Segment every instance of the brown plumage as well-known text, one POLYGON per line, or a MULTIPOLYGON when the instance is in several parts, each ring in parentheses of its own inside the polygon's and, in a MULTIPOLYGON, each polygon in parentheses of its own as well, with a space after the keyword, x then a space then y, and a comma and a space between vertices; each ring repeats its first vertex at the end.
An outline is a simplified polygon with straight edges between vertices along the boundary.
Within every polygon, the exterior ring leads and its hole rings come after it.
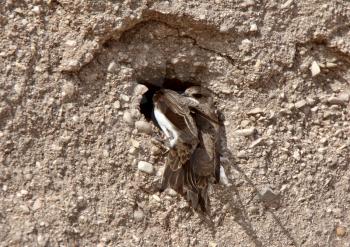
POLYGON ((155 108, 155 116, 158 123, 165 134, 170 140, 170 149, 167 156, 165 168, 162 179, 161 190, 169 186, 176 191, 187 198, 193 208, 205 211, 209 211, 208 185, 210 177, 214 177, 218 182, 220 168, 218 150, 219 141, 218 140, 219 122, 210 92, 200 87, 191 87, 185 91, 183 96, 171 90, 163 89, 156 93, 153 99, 155 108))
POLYGON ((171 170, 176 171, 181 168, 190 157, 198 143, 198 131, 195 123, 190 113, 189 107, 192 103, 187 101, 186 97, 182 96, 174 91, 165 89, 162 89, 154 95, 153 99, 154 103, 154 111, 156 119, 161 128, 165 134, 170 140, 170 149, 168 152, 166 166, 170 166, 171 170))
POLYGON ((218 117, 210 91, 204 88, 197 86, 188 88, 185 92, 184 95, 192 97, 199 102, 199 107, 194 109, 193 117, 196 123, 198 130, 198 135, 199 143, 192 155, 190 161, 190 165, 198 193, 193 195, 194 197, 193 202, 197 201, 197 195, 199 205, 203 211, 208 211, 210 207, 210 201, 208 195, 208 188, 209 182, 212 177, 218 182, 220 178, 220 153, 219 155, 220 145, 219 135, 220 127, 218 117))

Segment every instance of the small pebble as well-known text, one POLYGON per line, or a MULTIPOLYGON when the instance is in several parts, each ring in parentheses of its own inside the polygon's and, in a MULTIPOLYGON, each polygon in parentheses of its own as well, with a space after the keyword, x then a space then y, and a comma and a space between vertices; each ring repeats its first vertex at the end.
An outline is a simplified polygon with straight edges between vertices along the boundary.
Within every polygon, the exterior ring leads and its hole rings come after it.
POLYGON ((33 12, 34 13, 38 15, 41 13, 41 9, 40 6, 34 6, 32 10, 33 12))
POLYGON ((288 0, 283 4, 282 4, 281 8, 284 9, 290 7, 290 6, 293 2, 293 0, 288 0))
POLYGON ((128 152, 130 152, 128 153, 133 155, 137 153, 137 149, 135 147, 131 147, 128 152))
POLYGON ((294 155, 292 155, 295 160, 300 161, 301 159, 301 155, 299 150, 295 150, 293 154, 294 155))
POLYGON ((279 200, 279 195, 272 190, 270 186, 267 186, 263 188, 260 193, 261 199, 263 201, 267 203, 271 203, 275 201, 279 200))
POLYGON ((243 7, 247 7, 254 6, 255 5, 255 1, 253 0, 246 0, 240 5, 243 7))
POLYGON ((153 155, 157 155, 161 153, 161 152, 160 148, 154 145, 151 147, 151 154, 153 155))
POLYGON ((68 40, 65 42, 66 46, 73 47, 75 47, 77 44, 78 43, 74 40, 68 40))
POLYGON ((139 120, 141 121, 136 121, 135 124, 136 129, 140 131, 141 132, 147 133, 148 134, 152 132, 152 128, 151 124, 145 121, 139 120))
POLYGON ((28 195, 28 191, 23 189, 20 191, 21 196, 22 195, 23 196, 28 195))
POLYGON ((134 88, 134 95, 136 96, 140 96, 147 92, 148 90, 148 89, 145 85, 139 84, 134 88))
POLYGON ((251 143, 250 148, 254 148, 254 147, 262 144, 264 140, 263 138, 259 138, 257 139, 251 143))
POLYGON ((300 109, 306 106, 307 104, 306 100, 301 100, 295 103, 295 108, 300 109))
POLYGON ((108 66, 107 71, 111 73, 112 72, 116 71, 116 67, 117 67, 115 62, 113 60, 108 66))
POLYGON ((256 32, 258 29, 257 24, 253 23, 250 25, 250 31, 252 32, 256 32))
POLYGON ((130 112, 129 111, 125 111, 123 116, 123 120, 129 125, 131 126, 134 125, 134 120, 130 112))
POLYGON ((327 99, 327 102, 331 104, 335 104, 342 105, 346 104, 349 100, 350 98, 350 94, 348 93, 342 93, 337 96, 332 96, 327 99))
POLYGON ((310 68, 312 76, 313 77, 319 74, 321 71, 320 67, 316 61, 313 61, 311 66, 310 68))
POLYGON ((242 128, 243 126, 243 128, 249 125, 250 123, 250 121, 248 120, 242 120, 240 124, 242 128))
POLYGON ((69 98, 73 96, 75 91, 75 88, 73 83, 69 82, 65 83, 62 87, 62 94, 61 92, 62 98, 69 98))
POLYGON ((128 95, 122 94, 121 93, 120 97, 123 101, 128 102, 130 101, 130 97, 128 95))
POLYGON ((339 237, 344 237, 346 234, 346 228, 342 226, 337 226, 336 229, 336 235, 339 237))
POLYGON ((119 102, 118 100, 113 103, 113 108, 116 109, 120 109, 120 100, 119 102))
POLYGON ((337 67, 337 64, 332 62, 327 62, 326 65, 327 68, 333 68, 337 67))
POLYGON ((134 219, 139 222, 140 221, 142 221, 144 217, 144 214, 142 210, 139 209, 135 211, 134 214, 134 219))
POLYGON ((48 238, 43 235, 39 233, 37 237, 37 241, 39 246, 47 246, 48 240, 48 238))
POLYGON ((133 139, 131 139, 131 143, 133 147, 138 148, 140 147, 140 143, 137 141, 133 139))
POLYGON ((220 183, 226 186, 230 186, 232 184, 230 184, 225 172, 224 167, 222 166, 220 166, 220 183))
POLYGON ((248 112, 247 111, 247 115, 253 115, 260 114, 264 113, 264 110, 262 108, 256 107, 258 108, 255 108, 251 110, 248 112))
POLYGON ((240 50, 247 51, 250 49, 253 43, 248 39, 243 39, 240 46, 239 47, 240 50))
POLYGON ((251 136, 257 133, 257 132, 256 128, 252 127, 251 128, 241 129, 236 131, 236 134, 240 136, 246 136, 244 137, 251 136))
POLYGON ((247 153, 244 151, 240 151, 237 153, 237 157, 240 158, 247 158, 247 153))
POLYGON ((174 190, 170 188, 167 188, 165 192, 169 195, 174 197, 177 196, 177 192, 174 190))
POLYGON ((153 194, 152 197, 155 201, 160 202, 161 200, 159 196, 155 194, 153 194))
POLYGON ((218 247, 218 244, 214 242, 210 241, 208 245, 208 247, 218 247))
POLYGON ((20 205, 20 207, 21 211, 25 214, 29 214, 30 212, 30 210, 28 206, 24 205, 20 205))
POLYGON ((33 202, 32 210, 35 211, 36 211, 42 207, 42 203, 41 199, 36 199, 34 203, 33 202))
POLYGON ((153 166, 152 164, 145 161, 139 161, 138 164, 138 170, 139 170, 146 173, 151 174, 153 173, 153 166))

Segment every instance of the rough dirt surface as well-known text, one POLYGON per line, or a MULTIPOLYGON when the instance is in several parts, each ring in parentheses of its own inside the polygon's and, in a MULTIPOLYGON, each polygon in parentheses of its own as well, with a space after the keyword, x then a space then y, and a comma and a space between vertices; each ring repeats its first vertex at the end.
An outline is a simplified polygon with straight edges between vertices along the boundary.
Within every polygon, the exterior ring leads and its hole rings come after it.
POLYGON ((2 0, 0 7, 0 246, 306 246, 350 246, 350 14, 350 2, 343 0, 322 1, 270 0, 216 0, 170 1, 132 0, 123 1, 89 0, 2 0), (136 83, 141 80, 161 81, 166 77, 203 85, 214 92, 225 130, 222 134, 222 161, 229 178, 230 185, 214 185, 211 190, 211 222, 189 209, 185 200, 170 191, 160 194, 154 188, 160 179, 164 158, 152 140, 162 133, 139 112, 139 103, 146 88, 136 83), (139 161, 151 162, 145 172, 138 169, 139 161))

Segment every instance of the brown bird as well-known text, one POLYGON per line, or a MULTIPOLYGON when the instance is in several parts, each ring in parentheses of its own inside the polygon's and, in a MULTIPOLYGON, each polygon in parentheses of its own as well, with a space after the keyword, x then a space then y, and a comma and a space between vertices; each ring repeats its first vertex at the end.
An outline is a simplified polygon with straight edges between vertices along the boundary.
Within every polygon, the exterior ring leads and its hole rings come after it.
POLYGON ((209 207, 208 188, 208 180, 213 176, 218 182, 219 178, 220 168, 218 150, 218 139, 219 123, 211 95, 209 91, 200 87, 191 87, 185 91, 183 96, 171 90, 162 89, 153 96, 154 106, 154 115, 159 125, 165 134, 170 140, 170 147, 167 158, 161 186, 161 191, 169 186, 188 199, 193 208, 197 209, 200 207, 202 211, 208 211, 209 207))
POLYGON ((190 192, 192 204, 195 208, 197 202, 203 211, 209 211, 210 205, 210 201, 208 195, 208 187, 210 179, 214 178, 216 183, 220 181, 220 143, 219 136, 220 126, 218 116, 214 104, 211 92, 203 87, 195 86, 187 89, 184 93, 184 95, 194 98, 199 102, 199 107, 193 108, 194 112, 192 114, 197 126, 199 143, 193 153, 190 160, 190 165, 194 182, 197 188, 197 194, 190 192))
POLYGON ((164 133, 169 140, 170 144, 166 159, 166 162, 161 184, 160 191, 164 191, 169 186, 183 196, 185 195, 187 181, 186 176, 188 169, 185 165, 189 160, 198 143, 198 132, 197 127, 191 115, 189 106, 198 103, 179 94, 174 91, 165 89, 161 89, 153 96, 154 108, 154 115, 157 122, 164 133))

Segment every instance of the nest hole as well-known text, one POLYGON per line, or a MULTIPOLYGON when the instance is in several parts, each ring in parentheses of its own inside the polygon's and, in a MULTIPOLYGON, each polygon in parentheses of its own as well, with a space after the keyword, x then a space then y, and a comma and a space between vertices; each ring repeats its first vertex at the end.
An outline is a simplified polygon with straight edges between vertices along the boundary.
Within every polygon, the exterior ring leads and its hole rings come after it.
POLYGON ((153 97, 156 92, 161 89, 169 89, 179 92, 177 93, 182 93, 188 88, 195 85, 198 85, 198 83, 189 82, 185 82, 178 79, 170 78, 165 78, 162 82, 157 84, 148 82, 146 81, 140 81, 139 83, 144 85, 148 88, 148 92, 144 93, 140 102, 140 110, 141 114, 143 114, 147 121, 152 121, 157 125, 156 121, 154 121, 153 114, 153 97))

